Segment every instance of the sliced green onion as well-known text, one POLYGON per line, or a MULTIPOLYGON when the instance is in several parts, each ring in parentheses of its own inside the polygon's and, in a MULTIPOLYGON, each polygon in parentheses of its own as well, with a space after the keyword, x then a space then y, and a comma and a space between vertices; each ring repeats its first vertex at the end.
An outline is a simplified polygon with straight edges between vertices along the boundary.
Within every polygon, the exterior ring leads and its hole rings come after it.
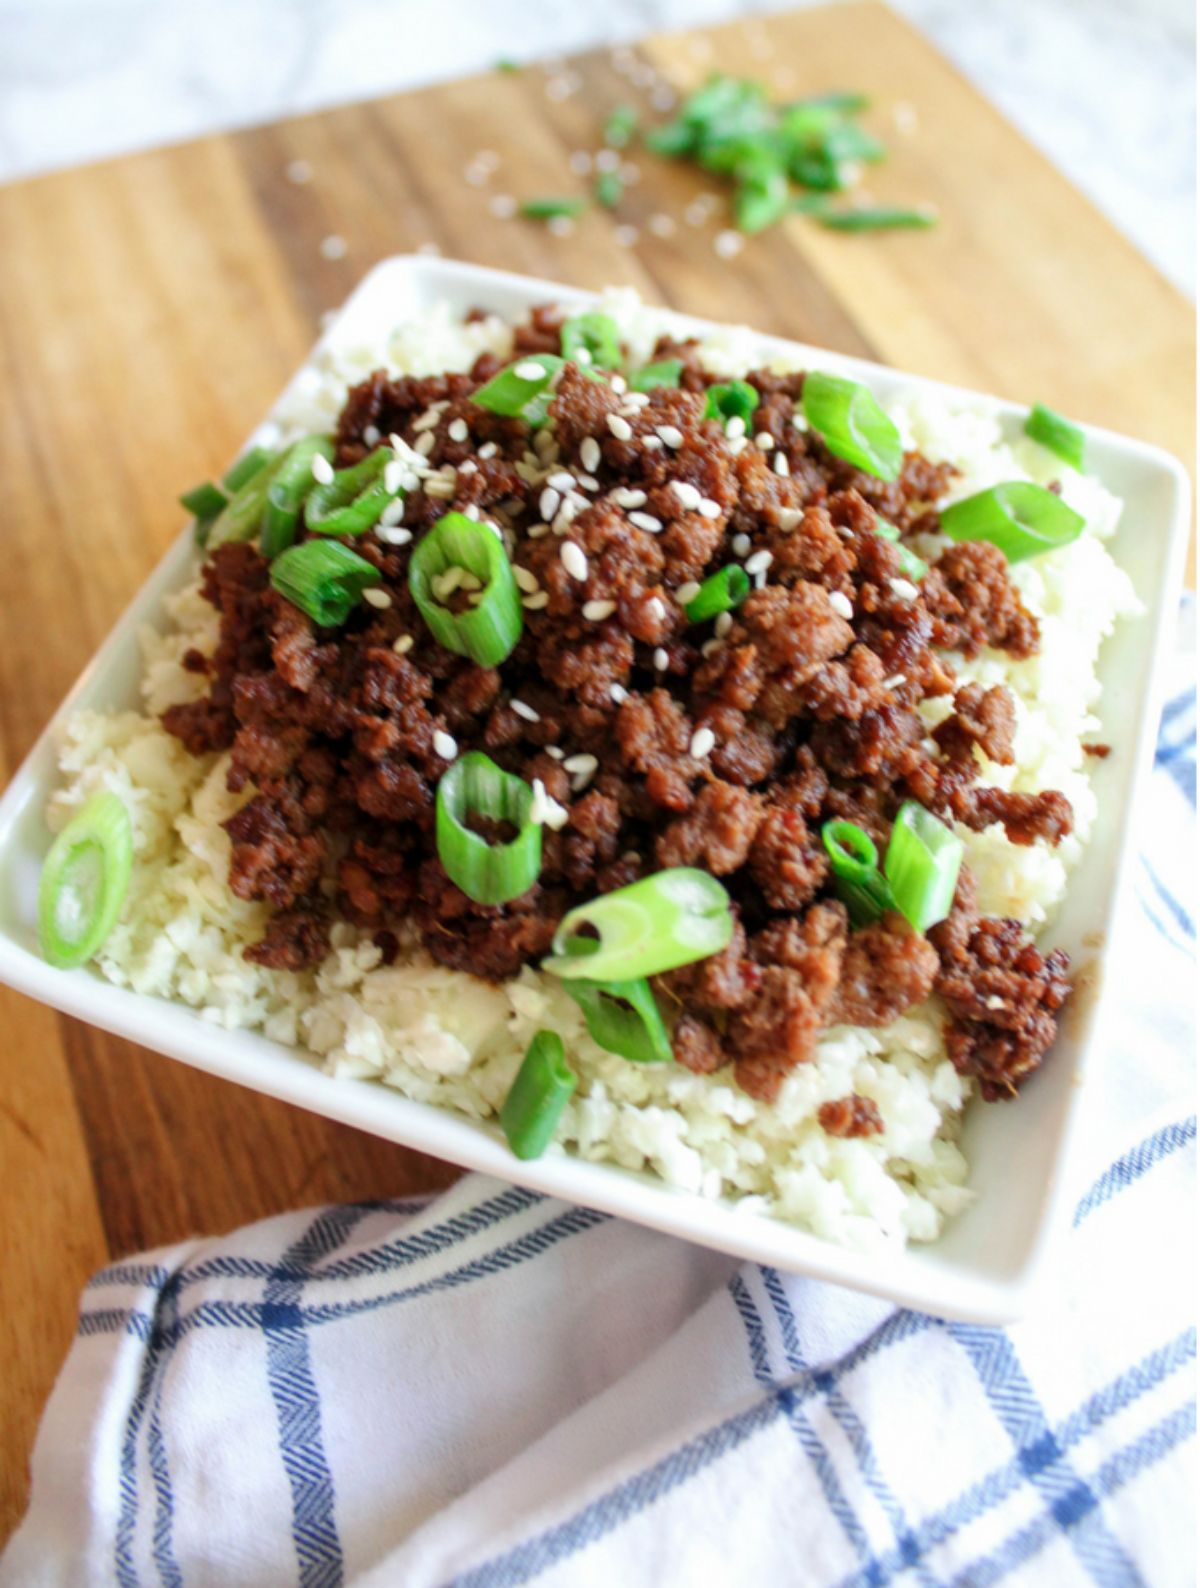
POLYGON ((998 547, 1012 563, 1059 548, 1076 540, 1084 526, 1084 518, 1049 490, 1028 481, 1014 481, 993 486, 940 510, 941 530, 953 540, 985 540, 998 547))
POLYGON ((455 511, 442 516, 417 545, 409 562, 409 588, 424 620, 439 644, 459 655, 468 656, 482 667, 497 667, 514 649, 522 630, 521 597, 501 539, 492 528, 455 511), (477 605, 454 614, 438 601, 433 590, 433 578, 456 566, 464 569, 482 581, 483 589, 477 605))
POLYGON ((261 446, 256 446, 248 451, 232 465, 223 478, 223 487, 227 493, 235 492, 257 474, 261 468, 276 455, 271 449, 261 446))
POLYGON ((653 975, 719 953, 733 937, 733 919, 726 890, 712 875, 698 869, 681 867, 664 870, 574 908, 563 917, 553 940, 554 956, 543 962, 543 968, 567 979, 582 977, 592 980, 620 981, 653 975), (571 951, 586 927, 599 934, 599 947, 584 955, 571 951))
POLYGON ((825 823, 821 829, 822 839, 831 862, 835 891, 847 907, 852 924, 859 926, 868 924, 894 905, 887 880, 879 870, 877 848, 868 833, 850 821, 832 820, 825 823))
POLYGON ((917 802, 909 800, 902 805, 896 816, 884 864, 884 870, 895 906, 918 932, 923 933, 948 916, 952 904, 964 851, 964 843, 952 830, 917 802))
POLYGON ((621 104, 614 108, 604 123, 603 132, 603 140, 610 148, 621 148, 627 146, 637 129, 638 117, 633 107, 627 104, 621 104))
POLYGON ((735 380, 731 382, 714 384, 707 388, 705 407, 703 417, 725 421, 733 417, 741 418, 749 429, 760 400, 757 390, 747 382, 735 380))
POLYGON ((806 374, 802 397, 803 413, 809 424, 822 438, 830 452, 878 478, 890 481, 898 476, 903 459, 903 448, 897 428, 884 412, 869 389, 860 383, 825 372, 813 371, 806 374))
POLYGON ((374 565, 338 541, 311 540, 284 550, 270 565, 271 585, 321 627, 340 626, 359 602, 365 589, 380 584, 383 577, 374 565))
POLYGON ((581 1008, 589 1033, 600 1047, 632 1062, 672 1062, 673 1056, 669 1036, 648 981, 644 977, 614 981, 568 980, 563 982, 563 988, 581 1008))
POLYGON ((386 470, 394 455, 391 447, 385 445, 378 448, 356 465, 336 472, 329 482, 313 485, 305 504, 305 523, 309 530, 322 535, 339 536, 363 534, 377 523, 386 506, 403 493, 399 486, 389 490, 386 480, 386 470))
POLYGON ((823 146, 836 160, 869 163, 877 163, 886 157, 886 150, 880 140, 853 121, 839 120, 832 124, 824 135, 823 146))
POLYGON ((572 218, 580 214, 585 207, 586 201, 581 198, 545 196, 532 198, 521 202, 520 211, 522 216, 533 219, 548 220, 563 217, 572 218))
POLYGON ((440 778, 436 796, 436 838, 439 858, 450 879, 476 903, 499 905, 526 893, 536 880, 541 867, 542 828, 531 819, 534 791, 520 778, 501 769, 485 753, 475 751, 459 757, 440 778), (469 813, 512 824, 519 831, 512 841, 491 843, 465 825, 469 813))
POLYGON ((919 583, 928 572, 928 564, 901 542, 899 529, 877 515, 875 529, 878 534, 896 545, 902 571, 906 578, 919 583))
MULTIPOLYGON (((273 481, 279 461, 277 454, 268 454, 265 461, 260 463, 257 469, 241 481, 224 508, 213 522, 206 538, 208 546, 213 547, 226 543, 247 541, 256 537, 262 526, 269 488, 273 481)), ((229 477, 240 477, 241 466, 239 463, 229 477)))
POLYGON ((704 622, 738 606, 750 592, 751 581, 741 564, 731 564, 708 576, 701 584, 697 593, 686 605, 685 610, 689 623, 704 622))
POLYGON ((557 1033, 542 1029, 533 1038, 499 1113, 500 1124, 514 1154, 523 1161, 540 1157, 552 1139, 564 1109, 578 1084, 577 1077, 567 1064, 562 1039, 557 1033))
POLYGON ((679 359, 668 359, 646 365, 629 376, 629 386, 632 391, 647 392, 657 387, 679 387, 684 362, 679 359))
POLYGON ((324 436, 310 436, 294 443, 281 461, 268 490, 263 519, 261 543, 263 553, 269 561, 295 542, 300 513, 306 497, 314 486, 312 462, 319 455, 331 463, 334 455, 334 445, 331 438, 324 436))
POLYGON ((754 234, 777 222, 789 208, 789 193, 787 175, 778 156, 761 154, 741 162, 735 169, 737 184, 734 199, 734 219, 738 230, 748 234, 754 234))
POLYGON ((599 368, 610 369, 618 367, 621 361, 619 337, 617 326, 610 316, 597 312, 587 312, 567 319, 561 329, 561 349, 564 358, 578 360, 581 350, 588 355, 584 362, 599 368))
POLYGON ((804 187, 813 189, 822 194, 843 190, 846 184, 841 165, 831 152, 823 146, 795 150, 789 160, 788 171, 793 180, 804 187))
POLYGON ((1076 469, 1082 471, 1084 467, 1085 437, 1081 429, 1056 411, 1040 403, 1035 403, 1028 416, 1024 428, 1026 434, 1076 469))
POLYGON ((564 360, 555 354, 526 354, 500 371, 473 394, 471 400, 490 411, 506 416, 522 418, 534 428, 545 423, 554 387, 555 378, 564 366, 564 360), (535 377, 531 372, 535 365, 540 366, 541 373, 535 377))
POLYGON ((115 925, 127 892, 132 870, 133 838, 130 817, 120 797, 109 791, 100 791, 92 796, 53 840, 41 869, 38 897, 38 928, 44 958, 55 967, 67 969, 82 965, 98 951, 115 925))
POLYGON ((181 505, 198 519, 213 518, 222 511, 228 500, 227 494, 211 482, 206 482, 182 494, 178 499, 181 505))
POLYGON ((928 229, 937 224, 937 212, 927 208, 908 208, 892 206, 864 206, 839 208, 817 208, 814 212, 820 224, 828 229, 851 233, 860 233, 899 229, 928 229))
POLYGON ((624 184, 618 172, 612 171, 604 171, 597 176, 593 190, 596 201, 602 206, 609 209, 615 209, 623 196, 624 184))

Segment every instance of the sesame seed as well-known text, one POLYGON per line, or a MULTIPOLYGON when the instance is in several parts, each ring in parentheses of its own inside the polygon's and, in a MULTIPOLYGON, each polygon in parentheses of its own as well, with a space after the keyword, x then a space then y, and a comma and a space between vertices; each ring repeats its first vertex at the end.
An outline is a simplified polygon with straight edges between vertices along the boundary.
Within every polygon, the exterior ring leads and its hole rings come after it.
POLYGON ((704 642, 701 648, 701 653, 702 657, 707 658, 722 649, 723 643, 721 638, 715 636, 704 642))
POLYGON ((567 470, 559 469, 547 477, 546 484, 556 490, 564 492, 573 490, 576 484, 575 476, 567 470))
POLYGON ((551 745, 545 746, 545 753, 554 760, 561 762, 564 758, 564 751, 557 746, 551 745))
POLYGON ((383 477, 383 483, 384 489, 389 495, 393 495, 401 490, 406 476, 409 472, 403 460, 394 457, 384 466, 383 477))
POLYGON ((742 436, 737 436, 730 440, 728 444, 728 449, 732 456, 739 456, 745 449, 748 443, 746 437, 742 436))
POLYGON ((689 204, 684 212, 684 217, 687 223, 692 226, 702 226, 708 218, 708 206, 698 201, 689 204))
POLYGON ((725 432, 727 437, 732 440, 744 437, 746 433, 746 422, 741 416, 736 415, 729 418, 725 426, 725 432))
POLYGON ((774 458, 774 470, 777 475, 783 477, 789 476, 790 472, 790 468, 787 456, 781 451, 777 451, 774 458))
POLYGON ((404 496, 398 496, 386 504, 380 516, 379 524, 385 527, 391 527, 402 522, 405 510, 405 500, 404 496))
POLYGON ((893 690, 904 684, 906 680, 904 673, 896 673, 885 680, 882 687, 888 690, 893 690))
POLYGON ((642 444, 646 451, 662 450, 663 446, 663 441, 656 435, 648 435, 642 438, 642 444))
POLYGON ((402 634, 393 643, 392 648, 395 653, 402 656, 406 654, 413 648, 414 642, 413 636, 408 634, 402 634))
POLYGON ((381 433, 375 425, 367 425, 363 431, 363 440, 366 445, 373 447, 377 446, 380 442, 382 438, 381 433))
POLYGON ((514 196, 506 194, 497 194, 490 199, 488 207, 492 215, 501 219, 509 219, 515 215, 518 207, 514 196))
POLYGON ((590 491, 595 491, 599 489, 599 482, 594 476, 587 474, 581 474, 578 478, 578 485, 585 490, 590 491))
POLYGON ((435 443, 435 437, 432 430, 427 430, 418 436, 413 449, 423 457, 428 458, 435 443))
POLYGON ((333 480, 334 472, 331 462, 320 453, 313 455, 311 466, 311 473, 316 482, 323 485, 328 484, 333 480))
POLYGON ((775 445, 775 440, 769 431, 760 431, 754 438, 755 444, 758 448, 764 451, 770 451, 775 445))
POLYGON ((363 597, 366 602, 377 609, 386 609, 392 606, 392 597, 386 590, 378 588, 369 588, 363 591, 363 597))
MULTIPOLYGON (((468 458, 458 465, 457 474, 468 476, 478 472, 476 463, 472 459, 468 458)), ((468 510, 468 516, 478 516, 476 515, 471 515, 468 510)))
POLYGON ((673 449, 681 447, 684 439, 683 434, 678 428, 672 425, 660 425, 655 427, 655 432, 665 445, 673 449))
POLYGON ((495 456, 498 450, 497 445, 494 441, 488 441, 478 449, 478 457, 481 459, 489 459, 495 456))
POLYGON ((596 154, 594 163, 597 170, 604 172, 616 171, 621 166, 621 155, 614 149, 603 149, 596 154))
POLYGON ((579 753, 567 757, 562 764, 567 773, 594 772, 598 766, 598 759, 590 753, 579 753))
POLYGON ((447 430, 448 437, 453 441, 460 442, 467 440, 469 432, 466 420, 460 417, 452 421, 447 430))
POLYGON ((702 500, 700 493, 695 486, 686 481, 672 480, 671 487, 684 510, 698 510, 702 500))
POLYGON ((854 608, 848 597, 840 591, 834 591, 829 594, 829 602, 834 611, 848 620, 854 616, 854 608))
POLYGON ((564 567, 570 576, 578 581, 585 581, 588 575, 588 565, 587 558, 581 547, 575 541, 565 541, 560 549, 560 559, 564 567))
POLYGON ((523 701, 518 699, 514 699, 509 703, 514 713, 525 720, 531 722, 536 722, 540 720, 540 714, 533 708, 523 701))
POLYGON ((298 159, 289 163, 286 168, 286 174, 289 181, 297 185, 307 184, 312 178, 312 167, 306 160, 298 159))
POLYGON ((426 408, 414 423, 413 428, 414 435, 436 428, 440 414, 440 409, 434 405, 426 408))
POLYGON ((661 622, 667 616, 667 609, 662 601, 656 596, 650 599, 646 605, 647 612, 654 622, 661 622))
POLYGON ((616 611, 616 602, 610 599, 594 599, 585 603, 582 608, 582 614, 585 620, 592 622, 599 622, 605 620, 616 611))
POLYGON ((749 536, 744 533, 739 533, 732 538, 731 547, 735 555, 739 557, 745 557, 750 553, 752 544, 749 536))
POLYGON ((550 218, 547 224, 547 229, 551 235, 558 237, 565 237, 571 235, 575 228, 574 220, 570 217, 565 215, 557 215, 550 218))
POLYGON ((348 250, 348 246, 344 238, 336 234, 330 234, 323 239, 320 245, 320 251, 323 257, 329 260, 334 261, 344 258, 348 250))
POLYGON ((589 473, 593 472, 599 467, 601 460, 601 452, 599 444, 594 437, 588 436, 583 439, 580 448, 580 461, 582 465, 589 473))
POLYGON ((780 529, 786 533, 792 531, 801 520, 802 514, 800 509, 784 508, 779 511, 780 529))
POLYGON ((746 572, 752 575, 767 571, 773 560, 773 553, 766 549, 760 549, 747 559, 745 566, 746 572))
POLYGON ((514 366, 513 373, 519 378, 526 381, 541 381, 545 379, 546 371, 541 364, 534 360, 526 360, 514 366))
POLYGON ((557 513, 561 502, 560 492, 548 485, 541 493, 539 499, 539 513, 544 521, 549 522, 553 520, 557 513))
POLYGON ((384 543, 393 546, 403 546, 413 539, 411 531, 402 527, 391 527, 381 523, 376 530, 377 538, 384 543))
POLYGON ((453 480, 448 480, 439 474, 426 479, 424 486, 425 494, 430 497, 443 500, 449 500, 455 494, 455 485, 453 480))
POLYGON ((916 598, 919 593, 918 587, 908 580, 901 578, 893 578, 889 580, 889 585, 893 593, 901 600, 910 601, 916 598))
POLYGON ((731 258, 740 252, 743 246, 743 239, 738 232, 730 230, 723 230, 715 236, 713 247, 718 256, 722 258, 731 258))
POLYGON ((680 605, 686 607, 700 591, 700 584, 695 581, 688 581, 675 590, 675 599, 680 605))
POLYGON ((707 520, 714 520, 720 517, 722 510, 720 504, 711 498, 702 498, 699 503, 698 510, 701 516, 707 520))
POLYGON ((733 622, 732 612, 724 611, 717 615, 714 624, 714 633, 719 638, 724 638, 732 628, 733 622))
POLYGON ((638 511, 632 511, 629 515, 629 522, 634 526, 650 533, 660 533, 663 527, 662 521, 654 515, 638 511))
POLYGON ((621 247, 633 247, 638 242, 638 229, 632 225, 625 224, 615 227, 614 239, 621 247))
POLYGON ((536 576, 528 569, 518 564, 513 566, 514 579, 520 589, 527 593, 532 593, 538 589, 538 582, 536 576))
POLYGON ((985 1007, 993 1011, 1005 1008, 1005 999, 999 995, 990 995, 985 1002, 985 1007))
POLYGON ((655 649, 652 660, 655 669, 659 671, 665 671, 669 662, 669 657, 667 651, 661 646, 655 649))
POLYGON ((452 761, 456 758, 458 751, 457 741, 448 733, 440 729, 433 734, 433 746, 436 753, 439 757, 447 761, 452 761))
POLYGON ((676 224, 673 218, 668 214, 660 212, 651 216, 647 224, 650 231, 656 236, 662 238, 667 238, 673 235, 676 229, 676 224))
POLYGON ((572 173, 583 177, 591 172, 593 161, 591 154, 587 151, 581 150, 572 153, 568 162, 572 173))
POLYGON ((616 505, 629 509, 643 506, 647 500, 647 496, 644 491, 633 488, 622 487, 614 490, 611 494, 611 498, 616 505))
POLYGON ((539 590, 522 599, 522 606, 525 610, 532 611, 543 610, 549 603, 549 594, 544 590, 539 590))
POLYGON ((620 683, 613 683, 609 689, 609 694, 614 703, 619 705, 628 699, 628 692, 620 683))
POLYGON ((691 757, 697 760, 703 759, 709 755, 716 743, 715 735, 709 727, 702 727, 693 734, 689 748, 691 757))
POLYGON ((627 384, 623 376, 619 374, 613 374, 609 383, 612 390, 619 395, 625 395, 627 391, 627 384))
POLYGON ((649 405, 651 399, 647 392, 626 392, 622 408, 631 410, 635 413, 649 405))
POLYGON ((612 435, 618 439, 627 441, 632 439, 633 431, 629 421, 614 413, 608 413, 606 417, 607 426, 612 435))
POLYGON ((470 185, 478 187, 486 184, 490 175, 490 170, 476 161, 468 163, 463 170, 464 179, 470 185))
POLYGON ((567 822, 569 813, 566 808, 547 793, 541 779, 533 779, 533 798, 530 808, 530 820, 536 824, 548 826, 553 830, 558 830, 567 822))

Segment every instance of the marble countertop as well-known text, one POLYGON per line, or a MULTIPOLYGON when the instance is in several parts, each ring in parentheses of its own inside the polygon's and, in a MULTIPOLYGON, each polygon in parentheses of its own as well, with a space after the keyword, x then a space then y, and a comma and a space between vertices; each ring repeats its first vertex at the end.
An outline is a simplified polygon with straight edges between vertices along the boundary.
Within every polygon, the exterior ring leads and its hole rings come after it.
MULTIPOLYGON (((483 69, 501 55, 525 60, 634 39, 648 32, 713 23, 784 6, 770 0, 605 0, 603 7, 556 0, 457 0, 452 4, 413 0, 0 0, 0 181, 483 69)), ((1195 11, 1188 0, 892 0, 1183 289, 1194 292, 1195 11)))

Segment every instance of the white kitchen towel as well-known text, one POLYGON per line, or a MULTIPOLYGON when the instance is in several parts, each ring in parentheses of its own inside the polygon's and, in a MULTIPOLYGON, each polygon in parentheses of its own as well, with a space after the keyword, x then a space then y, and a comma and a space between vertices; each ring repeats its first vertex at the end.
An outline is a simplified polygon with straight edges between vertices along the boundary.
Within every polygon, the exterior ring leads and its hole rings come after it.
POLYGON ((1156 774, 1138 818, 1145 842, 1115 944, 1124 994, 1089 1078, 1085 1158, 1072 1229, 1043 1298, 1027 1321, 1006 1331, 953 1324, 704 1250, 474 1175, 431 1201, 343 1206, 285 1215, 219 1240, 191 1242, 104 1270, 86 1289, 77 1338, 45 1415, 34 1456, 32 1508, 0 1565, 2 1588, 120 1585, 359 1588, 741 1585, 989 1585, 995 1583, 1183 1588, 1194 1583, 1194 1116, 1190 1099, 1194 954, 1195 697, 1187 687, 1165 709, 1156 774))

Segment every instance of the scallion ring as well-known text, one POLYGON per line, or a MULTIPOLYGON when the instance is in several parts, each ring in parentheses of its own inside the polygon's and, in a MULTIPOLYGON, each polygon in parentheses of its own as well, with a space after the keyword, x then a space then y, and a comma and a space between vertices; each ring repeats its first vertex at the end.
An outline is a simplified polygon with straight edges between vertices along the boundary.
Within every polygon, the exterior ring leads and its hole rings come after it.
POLYGON ((540 872, 542 848, 542 827, 531 819, 534 792, 522 779, 501 769, 483 752, 474 751, 459 757, 441 777, 436 793, 436 839, 439 858, 450 879, 476 903, 495 906, 527 893, 540 872), (472 814, 508 823, 518 830, 512 841, 492 843, 466 826, 468 815, 472 814))
POLYGON ((914 552, 902 543, 899 529, 877 515, 875 529, 878 534, 896 545, 902 572, 906 578, 919 583, 928 572, 928 564, 914 552))
POLYGON ((555 380, 564 365, 564 360, 555 354, 525 354, 500 371, 472 394, 472 401, 490 411, 506 416, 523 418, 534 429, 545 423, 553 393, 555 380))
POLYGON ((552 1139, 566 1104, 577 1088, 577 1077, 567 1064, 562 1039, 557 1033, 542 1029, 533 1038, 499 1113, 500 1124, 514 1154, 523 1161, 540 1157, 552 1139))
POLYGON ((648 392, 657 387, 679 387, 684 361, 677 359, 654 361, 629 375, 628 382, 631 391, 648 392))
POLYGON ((719 953, 731 940, 734 924, 726 889, 708 873, 694 868, 679 867, 663 870, 570 910, 561 920, 553 942, 554 955, 543 963, 543 968, 567 980, 583 977, 592 980, 623 980, 654 975, 719 953), (600 943, 594 951, 581 955, 571 947, 587 929, 598 934, 600 943))
POLYGON ((725 421, 739 417, 749 429, 760 401, 758 391, 747 382, 736 380, 725 383, 717 383, 707 388, 703 418, 725 421))
POLYGON ((99 950, 115 924, 128 890, 132 869, 133 845, 132 827, 126 807, 117 795, 106 789, 93 795, 58 834, 47 853, 40 875, 38 897, 38 932, 44 957, 52 966, 67 969, 82 965, 99 950))
POLYGON ((492 528, 453 511, 441 517, 416 546, 409 564, 409 588, 422 616, 438 643, 459 655, 468 656, 482 667, 493 667, 505 660, 517 644, 523 625, 520 593, 502 541, 492 528), (482 580, 483 588, 477 604, 458 613, 452 612, 436 598, 433 580, 456 566, 482 580))
POLYGON ((696 594, 686 605, 685 610, 689 623, 701 623, 737 607, 751 591, 751 579, 740 564, 730 564, 710 575, 702 582, 696 594))
POLYGON ((374 565, 338 541, 314 539, 284 550, 270 565, 270 583, 288 600, 321 627, 341 625, 361 600, 364 589, 380 584, 383 577, 374 565))
POLYGON ((1052 492, 1029 481, 1012 481, 993 486, 941 509, 941 530, 955 541, 980 540, 996 545, 1012 563, 1063 547, 1078 538, 1086 520, 1052 492))
POLYGON ((648 981, 644 977, 625 980, 599 981, 580 979, 563 981, 563 988, 581 1008, 589 1033, 600 1047, 632 1062, 647 1063, 666 1063, 674 1059, 669 1036, 648 981))
POLYGON ((853 926, 866 925, 894 906, 887 880, 879 870, 877 849, 869 834, 855 824, 843 819, 824 822, 821 833, 823 843, 830 859, 835 891, 847 908, 853 926))
POLYGON ((302 505, 314 487, 312 462, 319 455, 331 463, 334 455, 334 445, 329 437, 316 435, 301 439, 290 447, 280 462, 268 490, 263 518, 261 545, 264 556, 270 561, 295 542, 302 505))
POLYGON ((898 430, 866 385, 827 372, 813 371, 805 376, 802 397, 803 414, 810 427, 818 433, 831 453, 878 478, 890 481, 898 476, 903 460, 903 448, 898 430))
POLYGON ((562 356, 566 359, 579 361, 580 352, 587 354, 583 362, 592 367, 607 369, 617 368, 621 361, 619 334, 616 324, 610 316, 599 312, 587 312, 568 318, 563 324, 560 335, 562 356))
POLYGON ((1082 471, 1085 465, 1085 435, 1079 427, 1054 410, 1040 403, 1035 403, 1026 419, 1024 430, 1026 434, 1077 470, 1082 471))
POLYGON ((896 816, 884 863, 884 870, 896 908, 920 934, 947 917, 951 909, 964 851, 963 842, 951 829, 918 803, 910 800, 902 805, 896 816))
POLYGON ((374 526, 389 503, 402 493, 400 487, 388 488, 386 470, 394 455, 390 446, 381 446, 357 464, 334 473, 330 481, 312 486, 305 503, 305 523, 309 530, 322 535, 337 536, 361 535, 374 526))

